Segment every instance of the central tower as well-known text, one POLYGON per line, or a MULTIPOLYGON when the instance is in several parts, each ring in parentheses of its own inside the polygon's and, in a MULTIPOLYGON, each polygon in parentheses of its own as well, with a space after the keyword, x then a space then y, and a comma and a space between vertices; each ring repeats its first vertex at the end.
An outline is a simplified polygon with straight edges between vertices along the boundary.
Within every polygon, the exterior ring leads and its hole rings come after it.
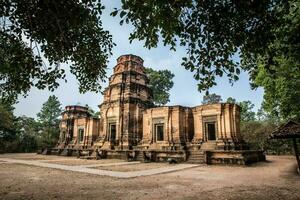
POLYGON ((145 69, 143 66, 143 59, 138 56, 132 55, 121 55, 117 60, 117 64, 114 68, 113 74, 109 79, 109 86, 104 91, 104 100, 100 106, 100 113, 103 126, 100 130, 99 137, 97 144, 103 149, 130 149, 141 141, 142 137, 142 126, 143 128, 142 119, 142 112, 146 109, 153 106, 152 99, 152 93, 147 85, 149 81, 145 73, 145 69))

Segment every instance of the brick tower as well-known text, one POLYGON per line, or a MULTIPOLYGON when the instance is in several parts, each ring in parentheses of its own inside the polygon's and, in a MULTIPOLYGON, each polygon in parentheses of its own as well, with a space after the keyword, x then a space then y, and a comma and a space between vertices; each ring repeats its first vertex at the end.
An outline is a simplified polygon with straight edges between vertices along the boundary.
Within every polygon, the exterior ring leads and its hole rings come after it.
POLYGON ((103 149, 130 149, 141 141, 143 132, 142 131, 142 112, 153 105, 152 100, 152 93, 147 85, 149 81, 145 73, 145 69, 143 66, 143 60, 139 57, 131 54, 120 56, 117 60, 117 64, 114 68, 114 73, 109 79, 109 86, 104 91, 104 100, 100 107, 102 129, 100 129, 99 137, 96 143, 97 146, 103 149))
POLYGON ((62 119, 60 123, 60 135, 58 143, 57 148, 62 149, 66 147, 69 148, 73 148, 73 146, 77 144, 77 133, 75 129, 75 126, 77 129, 77 124, 75 124, 75 120, 77 123, 78 119, 88 119, 90 116, 90 114, 87 107, 85 107, 77 105, 69 105, 71 106, 66 106, 64 111, 62 113, 62 119))

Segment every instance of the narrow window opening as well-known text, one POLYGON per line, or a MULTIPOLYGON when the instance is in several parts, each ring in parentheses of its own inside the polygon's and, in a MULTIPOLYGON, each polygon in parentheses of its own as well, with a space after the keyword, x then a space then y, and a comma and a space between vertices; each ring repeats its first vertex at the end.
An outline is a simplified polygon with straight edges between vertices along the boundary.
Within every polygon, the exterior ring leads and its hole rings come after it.
POLYGON ((155 129, 156 141, 163 141, 164 139, 164 124, 162 123, 158 124, 155 124, 155 129))
POLYGON ((109 136, 110 134, 109 141, 113 143, 114 143, 116 139, 116 123, 110 123, 109 126, 109 134, 110 132, 109 136))
POLYGON ((84 129, 79 129, 78 132, 78 142, 83 142, 84 138, 84 129))

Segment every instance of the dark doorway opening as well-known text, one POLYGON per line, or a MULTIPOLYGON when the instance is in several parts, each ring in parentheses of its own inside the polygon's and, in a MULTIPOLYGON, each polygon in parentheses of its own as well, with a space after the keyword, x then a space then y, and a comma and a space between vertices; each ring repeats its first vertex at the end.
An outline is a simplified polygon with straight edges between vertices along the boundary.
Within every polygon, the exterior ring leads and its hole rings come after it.
POLYGON ((216 140, 216 126, 214 122, 208 122, 210 123, 206 123, 206 127, 207 137, 208 140, 216 140))
POLYGON ((111 143, 115 143, 116 139, 116 123, 110 123, 109 126, 109 131, 110 135, 109 140, 111 143))
POLYGON ((162 123, 158 124, 155 124, 156 139, 158 141, 163 141, 164 139, 164 124, 162 123))
POLYGON ((84 138, 84 129, 80 128, 79 130, 78 128, 78 143, 79 143, 83 142, 84 138))

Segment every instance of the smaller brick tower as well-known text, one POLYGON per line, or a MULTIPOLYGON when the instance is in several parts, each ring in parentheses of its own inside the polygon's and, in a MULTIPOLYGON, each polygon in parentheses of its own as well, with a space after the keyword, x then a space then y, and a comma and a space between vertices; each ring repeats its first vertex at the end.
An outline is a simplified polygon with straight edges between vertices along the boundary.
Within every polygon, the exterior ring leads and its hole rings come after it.
POLYGON ((60 135, 58 143, 57 148, 61 149, 66 148, 72 148, 76 143, 77 137, 76 139, 77 134, 74 131, 75 120, 79 119, 80 118, 88 118, 90 115, 87 107, 80 106, 76 105, 70 105, 72 106, 67 106, 66 105, 65 110, 62 114, 62 119, 60 123, 60 135))
POLYGON ((143 132, 142 117, 142 112, 153 105, 152 100, 152 93, 147 85, 149 81, 145 73, 145 70, 143 66, 143 61, 140 57, 133 55, 122 55, 117 60, 117 64, 114 68, 114 72, 109 81, 109 85, 104 92, 104 102, 100 105, 101 121, 102 125, 100 130, 99 137, 96 143, 97 146, 103 149, 130 149, 141 141, 143 132))

